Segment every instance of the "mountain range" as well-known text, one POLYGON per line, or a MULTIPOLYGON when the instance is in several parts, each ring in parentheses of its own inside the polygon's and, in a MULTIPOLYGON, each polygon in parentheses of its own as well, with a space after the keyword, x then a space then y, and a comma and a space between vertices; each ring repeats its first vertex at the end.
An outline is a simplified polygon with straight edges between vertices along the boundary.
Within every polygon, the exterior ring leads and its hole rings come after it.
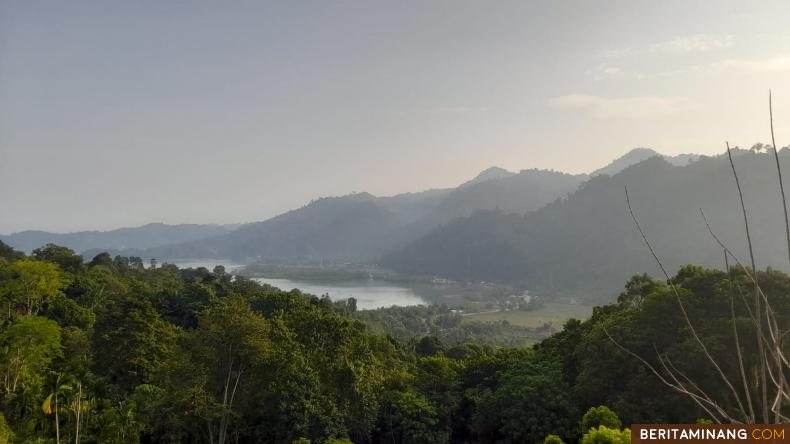
MULTIPOLYGON (((132 229, 64 234, 26 232, 0 237, 3 242, 26 251, 51 241, 91 255, 103 249, 122 254, 167 259, 225 259, 293 262, 324 261, 376 263, 400 272, 441 276, 464 281, 486 281, 521 286, 535 292, 592 300, 611 299, 629 276, 642 271, 657 275, 657 268, 635 228, 626 206, 624 187, 628 185, 634 209, 659 254, 671 271, 686 263, 721 267, 724 258, 702 222, 698 208, 704 208, 715 230, 737 255, 747 257, 735 182, 726 156, 663 156, 650 149, 638 148, 588 175, 573 175, 555 171, 529 169, 514 173, 494 166, 457 187, 381 197, 363 193, 317 199, 302 207, 264 221, 234 226, 152 224, 132 229)), ((784 247, 781 205, 772 154, 736 150, 734 154, 752 224, 758 265, 787 268, 784 247)), ((790 150, 780 150, 783 169, 790 160, 790 150)))
POLYGON ((189 224, 171 225, 160 223, 151 223, 139 227, 123 228, 107 231, 84 231, 69 233, 55 233, 43 231, 31 230, 19 232, 8 235, 0 235, 0 240, 20 251, 29 253, 34 249, 49 243, 65 246, 79 252, 94 250, 112 250, 145 249, 168 243, 186 242, 208 237, 220 235, 233 231, 239 225, 211 225, 189 224))
MULTIPOLYGON (((418 240, 386 256, 382 264, 399 271, 434 274, 458 279, 505 282, 518 285, 540 294, 564 295, 599 302, 611 298, 631 275, 644 272, 660 277, 660 271, 638 232, 629 212, 624 190, 628 188, 634 212, 666 268, 672 273, 685 263, 723 268, 724 255, 710 234, 699 211, 703 208, 715 233, 748 266, 748 252, 737 188, 727 156, 702 157, 686 166, 677 166, 660 157, 652 157, 630 166, 617 174, 594 176, 575 192, 536 211, 518 214, 501 211, 482 211, 442 226, 418 240)), ((734 156, 750 221, 757 266, 789 269, 784 231, 784 219, 773 154, 738 151, 734 156)), ((790 150, 780 150, 782 169, 790 168, 790 150)))

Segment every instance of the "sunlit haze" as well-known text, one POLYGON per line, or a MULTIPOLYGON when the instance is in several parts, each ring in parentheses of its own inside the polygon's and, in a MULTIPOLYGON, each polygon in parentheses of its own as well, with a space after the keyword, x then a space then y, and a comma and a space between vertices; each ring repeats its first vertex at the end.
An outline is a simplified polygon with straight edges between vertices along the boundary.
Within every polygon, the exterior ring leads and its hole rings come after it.
POLYGON ((778 145, 790 145, 790 31, 786 31, 790 2, 658 2, 468 2, 464 1, 332 2, 36 2, 0 0, 0 233, 31 229, 62 231, 115 228, 157 221, 169 223, 234 223, 262 220, 320 197, 363 191, 381 195, 457 186, 491 165, 513 170, 545 168, 575 173, 592 171, 635 147, 650 147, 664 154, 723 152, 725 139, 738 146, 769 141, 767 98, 773 88, 778 145))

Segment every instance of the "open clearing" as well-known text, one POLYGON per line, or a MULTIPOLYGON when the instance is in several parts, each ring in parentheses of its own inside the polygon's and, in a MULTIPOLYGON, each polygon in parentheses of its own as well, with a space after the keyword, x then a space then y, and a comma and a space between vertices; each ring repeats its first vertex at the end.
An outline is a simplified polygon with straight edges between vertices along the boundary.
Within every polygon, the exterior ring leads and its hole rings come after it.
POLYGON ((568 319, 573 318, 582 320, 586 319, 591 315, 592 307, 583 305, 563 303, 546 303, 545 306, 537 310, 529 311, 503 311, 482 313, 465 315, 462 322, 480 321, 485 322, 490 322, 502 320, 506 320, 512 324, 529 327, 539 327, 549 322, 556 329, 561 329, 564 324, 568 319))

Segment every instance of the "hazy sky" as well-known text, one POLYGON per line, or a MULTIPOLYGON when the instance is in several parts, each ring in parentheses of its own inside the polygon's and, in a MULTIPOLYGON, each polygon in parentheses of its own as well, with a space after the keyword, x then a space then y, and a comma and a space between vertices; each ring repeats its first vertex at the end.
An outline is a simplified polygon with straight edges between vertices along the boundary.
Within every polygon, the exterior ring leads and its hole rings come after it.
POLYGON ((725 140, 740 146, 769 141, 766 90, 773 87, 778 144, 790 144, 790 2, 522 1, 282 1, 278 2, 190 1, 0 1, 0 233, 32 228, 54 230, 104 229, 160 221, 170 223, 223 223, 261 220, 319 197, 365 190, 380 195, 458 185, 492 164, 513 170, 536 167, 587 173, 636 146, 649 146, 666 153, 720 153, 725 140))

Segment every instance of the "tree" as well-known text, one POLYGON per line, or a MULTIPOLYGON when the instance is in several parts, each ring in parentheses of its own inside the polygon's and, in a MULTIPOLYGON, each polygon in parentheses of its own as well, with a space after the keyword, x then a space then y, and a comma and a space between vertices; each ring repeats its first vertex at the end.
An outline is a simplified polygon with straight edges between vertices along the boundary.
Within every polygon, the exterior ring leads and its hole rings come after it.
POLYGON ((33 385, 40 382, 45 369, 49 366, 53 359, 61 355, 61 333, 60 328, 55 322, 45 318, 24 316, 19 319, 0 334, 0 377, 2 377, 2 391, 6 394, 15 392, 20 386, 33 385))
POLYGON ((62 290, 66 287, 67 281, 60 271, 58 266, 53 263, 27 259, 22 259, 10 263, 5 266, 5 271, 11 277, 0 283, 0 295, 8 306, 9 311, 14 308, 29 316, 37 314, 46 298, 62 294, 62 290))
POLYGON ((413 391, 405 392, 391 392, 382 404, 380 434, 380 441, 385 442, 399 443, 430 444, 443 443, 449 441, 447 432, 439 430, 437 412, 434 406, 423 396, 413 391))
POLYGON ((51 262, 56 264, 62 269, 71 272, 78 272, 84 267, 84 263, 82 257, 76 254, 72 249, 50 243, 43 247, 33 250, 32 257, 38 260, 51 262))
POLYGON ((621 422, 618 416, 606 406, 591 407, 583 417, 581 423, 581 430, 582 434, 586 433, 591 429, 601 426, 605 426, 611 429, 619 429, 621 426, 621 422))
POLYGON ((24 258, 24 253, 15 250, 10 246, 0 240, 0 258, 5 259, 10 261, 24 258))
POLYGON ((438 354, 443 353, 446 347, 444 343, 436 336, 425 336, 419 340, 415 346, 415 352, 420 356, 430 356, 438 354))
MULTIPOLYGON (((204 385, 202 389, 210 399, 203 414, 205 420, 209 425, 209 443, 224 444, 228 439, 228 429, 235 414, 234 409, 239 393, 245 393, 253 388, 245 388, 246 379, 254 367, 261 365, 270 351, 269 324, 265 319, 251 310, 249 303, 236 295, 222 300, 207 309, 200 315, 197 328, 191 338, 190 354, 193 362, 198 363, 196 382, 204 385)), ((171 375, 175 377, 183 377, 186 375, 171 375)))
POLYGON ((570 389, 563 379, 559 363, 542 359, 531 353, 525 357, 517 359, 508 366, 503 375, 501 385, 497 388, 489 405, 500 423, 499 429, 510 442, 539 442, 551 432, 571 439, 577 433, 574 418, 578 418, 576 409, 570 397, 570 389))
POLYGON ((543 444, 565 444, 563 440, 558 436, 553 434, 548 434, 550 435, 547 435, 543 442, 543 444))
POLYGON ((109 253, 105 252, 101 252, 92 259, 88 265, 91 267, 100 266, 112 267, 114 263, 112 258, 109 253))
POLYGON ((175 327, 163 321, 148 300, 137 297, 119 295, 109 300, 107 304, 98 311, 93 335, 94 367, 97 373, 107 376, 111 381, 127 390, 131 390, 138 385, 150 382, 161 365, 172 352, 177 334, 175 327))
POLYGON ((62 403, 61 401, 65 398, 67 393, 71 391, 72 387, 69 383, 68 379, 63 373, 56 373, 49 387, 49 393, 42 405, 42 410, 46 416, 54 413, 54 417, 56 436, 56 443, 60 444, 60 419, 59 414, 62 403))
POLYGON ((597 428, 590 429, 581 439, 580 444, 631 444, 631 433, 629 429, 620 430, 616 428, 610 428, 602 425, 597 428))

